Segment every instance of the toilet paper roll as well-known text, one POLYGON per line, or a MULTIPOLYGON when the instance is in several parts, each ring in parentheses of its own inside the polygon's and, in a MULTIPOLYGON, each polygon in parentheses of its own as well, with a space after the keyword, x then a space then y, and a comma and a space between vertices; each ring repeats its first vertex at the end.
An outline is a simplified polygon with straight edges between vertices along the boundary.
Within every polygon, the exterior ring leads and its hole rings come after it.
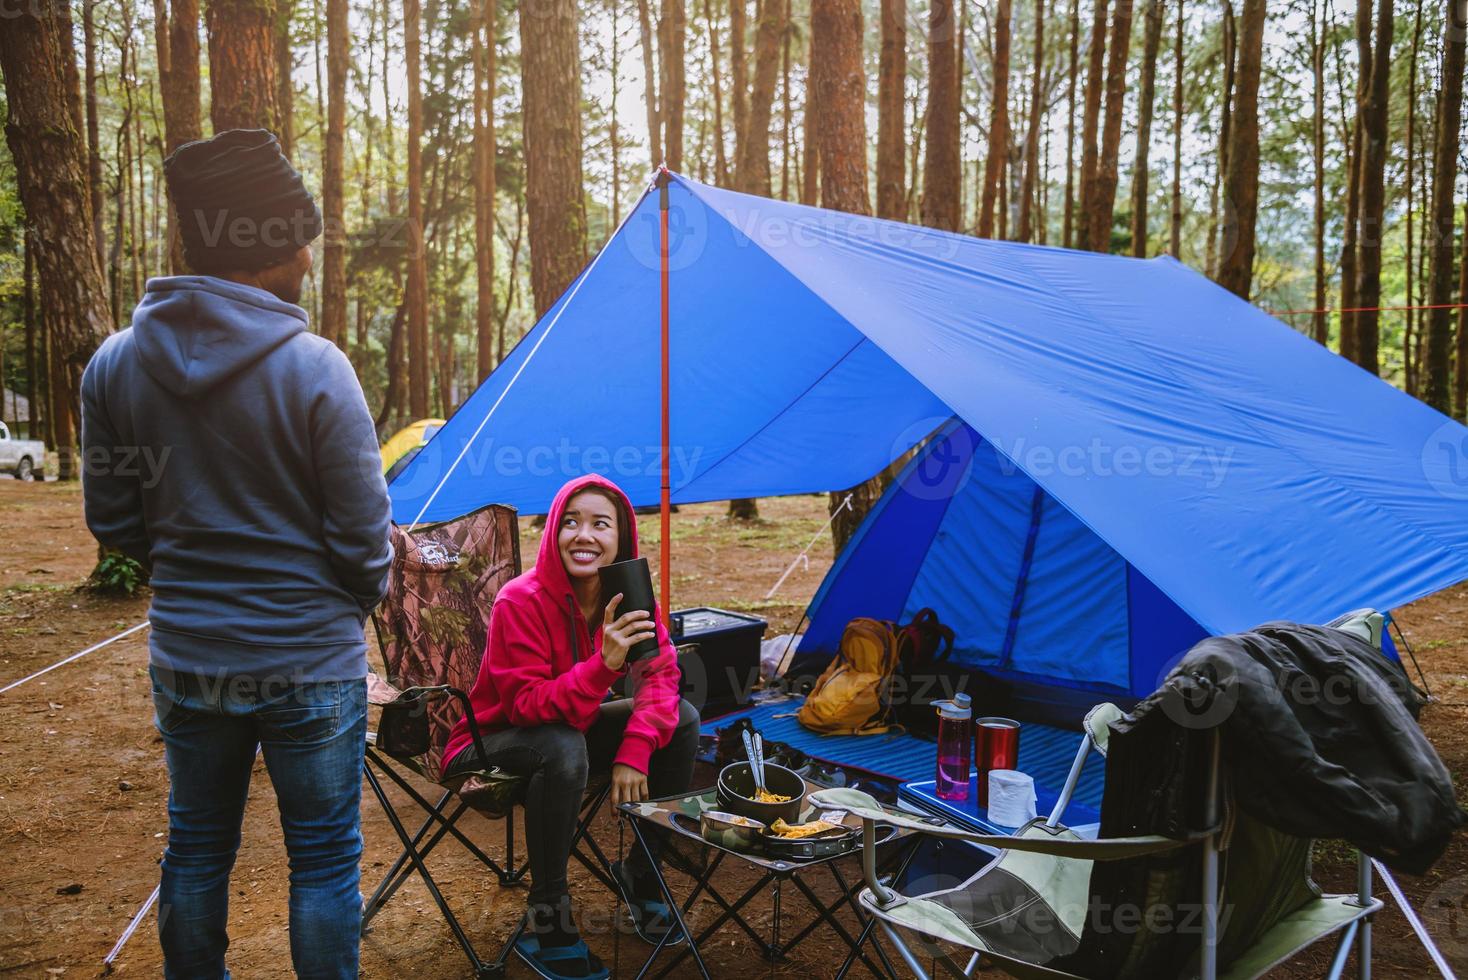
POLYGON ((1019 827, 1036 817, 1036 795, 1032 777, 1022 772, 1011 770, 994 770, 989 773, 989 801, 987 815, 993 823, 1007 827, 1019 827))

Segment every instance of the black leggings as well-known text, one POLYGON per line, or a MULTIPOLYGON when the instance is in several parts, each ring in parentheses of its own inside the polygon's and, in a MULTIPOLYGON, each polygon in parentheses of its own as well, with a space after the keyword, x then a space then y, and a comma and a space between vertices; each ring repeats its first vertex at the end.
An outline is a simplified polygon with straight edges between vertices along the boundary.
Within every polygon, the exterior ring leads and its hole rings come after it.
MULTIPOLYGON (((564 723, 512 728, 483 735, 486 759, 480 760, 472 743, 452 760, 447 770, 450 775, 491 765, 528 779, 525 796, 525 826, 532 882, 529 897, 531 905, 554 905, 568 893, 567 868, 588 774, 609 772, 634 705, 629 698, 601 704, 597 721, 584 733, 564 723)), ((649 791, 652 798, 676 795, 689 789, 699 739, 699 713, 687 700, 680 700, 678 722, 668 744, 652 754, 647 775, 649 791)), ((635 847, 628 863, 645 869, 646 857, 635 847)))

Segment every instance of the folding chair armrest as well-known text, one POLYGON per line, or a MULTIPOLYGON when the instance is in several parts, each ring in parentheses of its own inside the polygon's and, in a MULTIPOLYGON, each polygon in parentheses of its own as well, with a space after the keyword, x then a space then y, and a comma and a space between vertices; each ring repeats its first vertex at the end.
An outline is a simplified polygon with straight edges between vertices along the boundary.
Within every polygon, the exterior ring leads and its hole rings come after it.
MULTIPOLYGON (((437 685, 435 686, 414 686, 398 691, 395 700, 433 695, 447 695, 455 698, 461 703, 468 725, 472 741, 479 759, 484 760, 486 756, 480 729, 467 693, 461 689, 450 685, 437 685)), ((382 688, 392 689, 386 682, 380 682, 382 688)))

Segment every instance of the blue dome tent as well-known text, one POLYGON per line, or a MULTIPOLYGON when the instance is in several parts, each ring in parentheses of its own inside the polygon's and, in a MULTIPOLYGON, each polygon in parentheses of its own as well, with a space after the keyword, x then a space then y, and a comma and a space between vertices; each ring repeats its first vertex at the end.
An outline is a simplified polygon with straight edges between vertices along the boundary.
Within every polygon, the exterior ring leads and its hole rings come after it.
POLYGON ((671 175, 667 189, 668 258, 659 256, 660 194, 650 190, 572 286, 389 487, 398 522, 443 521, 494 501, 541 513, 566 478, 594 470, 620 483, 638 507, 660 501, 660 286, 666 266, 668 297, 669 496, 673 504, 832 490, 872 477, 940 427, 943 435, 920 456, 965 451, 972 466, 949 499, 888 500, 847 554, 816 604, 809 649, 822 649, 843 615, 893 615, 925 596, 957 627, 974 663, 1057 689, 1144 694, 1192 639, 1282 618, 1321 623, 1360 605, 1391 609, 1468 578, 1468 431, 1168 257, 1143 260, 963 236, 735 193, 671 175), (943 564, 892 558, 958 526, 983 529, 966 542, 943 541, 943 564))
POLYGON ((897 475, 832 566, 808 608, 809 624, 791 671, 798 676, 821 668, 837 650, 847 622, 860 615, 907 622, 923 608, 931 608, 956 632, 950 663, 1004 683, 1007 701, 1030 700, 1028 717, 1072 721, 1099 700, 1127 701, 1151 692, 1176 657, 1208 632, 1109 545, 960 418, 943 425, 897 475))

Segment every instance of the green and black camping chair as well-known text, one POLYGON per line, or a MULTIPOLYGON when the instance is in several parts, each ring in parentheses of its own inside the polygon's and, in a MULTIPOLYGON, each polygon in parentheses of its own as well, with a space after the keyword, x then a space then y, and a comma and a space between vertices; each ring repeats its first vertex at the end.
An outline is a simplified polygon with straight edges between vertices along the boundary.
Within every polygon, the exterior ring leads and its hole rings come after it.
POLYGON ((1328 977, 1340 977, 1352 948, 1358 948, 1362 977, 1370 977, 1371 917, 1383 904, 1371 896, 1371 864, 1360 853, 1357 894, 1323 895, 1309 877, 1310 841, 1280 834, 1235 810, 1221 777, 1219 738, 1213 731, 1175 725, 1156 712, 1168 729, 1118 735, 1110 726, 1124 715, 1108 703, 1087 714, 1085 736, 1060 800, 1048 819, 1036 818, 1010 836, 978 834, 951 826, 938 827, 883 806, 867 794, 851 789, 821 790, 810 798, 819 807, 849 811, 863 820, 863 866, 868 884, 858 897, 919 979, 929 980, 922 960, 930 958, 957 976, 968 977, 984 959, 1016 978, 1257 977, 1318 940, 1340 936, 1328 977), (942 838, 967 841, 998 852, 993 861, 958 886, 903 896, 884 884, 874 872, 877 823, 899 825, 942 838), (1107 781, 1098 836, 1092 840, 1059 824, 1087 752, 1093 748, 1107 758, 1107 781))

